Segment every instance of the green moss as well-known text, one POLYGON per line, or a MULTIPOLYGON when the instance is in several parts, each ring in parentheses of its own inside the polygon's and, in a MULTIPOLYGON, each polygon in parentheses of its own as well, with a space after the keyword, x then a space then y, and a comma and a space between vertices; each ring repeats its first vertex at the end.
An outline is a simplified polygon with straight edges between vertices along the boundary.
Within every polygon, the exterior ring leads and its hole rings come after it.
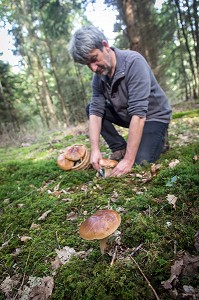
POLYGON ((175 119, 181 118, 185 116, 188 117, 195 117, 199 115, 199 109, 195 109, 197 110, 185 111, 177 112, 173 113, 172 118, 175 119))
MULTIPOLYGON (((169 278, 171 263, 175 258, 174 249, 186 251, 193 255, 198 255, 194 246, 194 236, 199 227, 199 203, 198 192, 199 180, 198 176, 199 164, 197 159, 199 144, 196 138, 198 130, 195 112, 189 112, 179 118, 176 117, 171 125, 170 132, 172 143, 171 150, 160 157, 161 167, 157 174, 145 182, 142 177, 146 178, 150 173, 151 165, 133 167, 132 174, 119 178, 111 178, 103 179, 96 176, 96 171, 91 169, 84 171, 72 171, 66 172, 58 168, 56 161, 59 150, 70 144, 84 143, 88 145, 85 135, 61 137, 60 133, 53 134, 56 138, 59 134, 59 141, 50 144, 46 142, 34 144, 29 147, 18 147, 1 148, 0 183, 0 245, 3 245, 1 251, 0 278, 1 283, 8 276, 17 274, 26 275, 24 279, 24 285, 30 276, 53 276, 51 265, 56 256, 55 250, 67 246, 73 248, 77 251, 88 251, 87 256, 77 257, 72 258, 69 263, 60 267, 54 276, 55 284, 52 299, 91 300, 109 300, 155 299, 152 291, 128 254, 141 245, 140 249, 135 252, 134 258, 137 262, 162 300, 170 300, 170 294, 162 287, 161 282, 169 278), (114 264, 110 266, 112 257, 106 252, 102 257, 98 241, 87 241, 80 238, 79 233, 79 224, 97 210, 111 208, 119 211, 122 219, 119 229, 121 233, 121 245, 119 246, 117 259, 114 264), (184 137, 188 131, 196 135, 189 135, 187 144, 179 145, 176 139, 182 132, 184 137), (169 204, 167 199, 168 193, 177 197, 176 208, 169 204), (176 158, 180 162, 173 168, 169 167, 169 163, 176 158), (47 210, 51 211, 44 220, 37 220, 47 210), (21 241, 22 236, 32 237, 26 242, 21 241), (32 223, 40 225, 38 229, 31 229, 32 223), (16 256, 16 249, 20 249, 20 253, 16 256), (186 122, 182 121, 184 117, 189 118, 186 122), (69 217, 72 212, 75 218, 69 217)), ((184 284, 197 286, 198 274, 190 278, 180 277, 177 288, 181 289, 184 284)), ((108 155, 107 145, 103 144, 102 149, 108 155)), ((6 298, 0 294, 0 299, 6 298)))

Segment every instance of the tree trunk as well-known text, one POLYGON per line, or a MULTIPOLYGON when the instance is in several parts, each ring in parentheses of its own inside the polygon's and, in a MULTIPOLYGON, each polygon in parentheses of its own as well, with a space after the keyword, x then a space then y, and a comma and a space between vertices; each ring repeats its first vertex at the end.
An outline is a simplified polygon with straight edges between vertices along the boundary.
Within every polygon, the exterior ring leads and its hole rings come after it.
POLYGON ((130 49, 140 52, 146 59, 154 71, 157 66, 158 55, 157 48, 157 40, 154 36, 154 29, 153 18, 151 17, 152 11, 151 13, 151 8, 154 3, 152 0, 148 1, 144 0, 117 0, 117 6, 124 23, 126 26, 126 31, 130 44, 130 49))
POLYGON ((185 27, 183 20, 182 12, 180 6, 179 0, 175 0, 175 2, 177 9, 178 14, 180 23, 181 24, 182 32, 184 38, 185 44, 187 51, 188 54, 190 67, 193 79, 193 86, 194 84, 193 91, 193 96, 195 100, 197 97, 197 82, 195 70, 194 65, 192 54, 190 48, 189 42, 185 27))

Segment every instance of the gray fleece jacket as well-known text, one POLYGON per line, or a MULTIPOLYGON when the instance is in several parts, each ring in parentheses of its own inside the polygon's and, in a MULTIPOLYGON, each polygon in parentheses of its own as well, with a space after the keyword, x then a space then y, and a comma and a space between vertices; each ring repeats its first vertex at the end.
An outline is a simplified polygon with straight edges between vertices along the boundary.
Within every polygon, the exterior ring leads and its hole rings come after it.
POLYGON ((164 92, 156 80, 150 67, 142 55, 137 52, 129 50, 120 50, 116 48, 112 48, 116 55, 116 70, 110 86, 107 77, 94 74, 92 82, 92 96, 89 114, 103 117, 106 101, 110 102, 120 117, 125 121, 129 122, 134 114, 142 117, 146 117, 146 121, 157 121, 165 123, 169 123, 171 118, 171 113, 172 111, 167 98, 164 92))

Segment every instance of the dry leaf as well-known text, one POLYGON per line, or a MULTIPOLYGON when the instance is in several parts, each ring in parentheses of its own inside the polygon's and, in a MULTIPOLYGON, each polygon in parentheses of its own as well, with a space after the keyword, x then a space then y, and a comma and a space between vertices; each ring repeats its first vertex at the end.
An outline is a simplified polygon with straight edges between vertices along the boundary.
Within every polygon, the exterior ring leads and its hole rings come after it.
POLYGON ((48 215, 52 210, 49 210, 47 211, 41 215, 38 219, 39 220, 45 220, 48 215))
POLYGON ((10 198, 7 198, 3 200, 3 203, 7 203, 6 204, 10 203, 10 198))
POLYGON ((179 252, 176 259, 171 267, 171 275, 169 279, 167 280, 162 282, 163 287, 166 289, 172 289, 176 284, 180 275, 182 276, 186 276, 187 277, 192 276, 198 273, 199 261, 199 256, 193 256, 191 255, 187 252, 179 252))
POLYGON ((18 295, 17 299, 26 300, 30 300, 28 299, 35 300, 45 300, 49 299, 52 294, 52 293, 54 286, 54 282, 53 278, 49 276, 47 277, 42 277, 44 278, 30 276, 28 282, 26 283, 28 284, 23 286, 23 289, 18 290, 18 295))
POLYGON ((66 246, 62 249, 55 249, 57 255, 54 260, 54 261, 51 262, 51 265, 52 269, 56 271, 60 266, 66 264, 70 260, 72 256, 77 256, 81 258, 85 258, 91 251, 92 253, 92 249, 91 249, 86 252, 87 251, 82 251, 76 252, 74 249, 67 246, 66 246))
POLYGON ((54 261, 51 262, 51 265, 52 269, 56 271, 62 264, 58 256, 56 256, 54 261))
POLYGON ((184 298, 187 299, 199 299, 199 289, 195 289, 191 286, 184 285, 183 288, 184 293, 182 294, 183 298, 184 300, 184 298))
POLYGON ((40 224, 38 224, 32 223, 30 229, 40 229, 41 228, 40 224))
POLYGON ((172 168, 176 166, 176 165, 180 163, 181 162, 177 159, 172 160, 169 164, 169 167, 172 168))
POLYGON ((10 255, 14 257, 18 256, 22 251, 22 249, 21 248, 17 248, 16 247, 15 252, 11 253, 10 255))
POLYGON ((117 201, 119 196, 118 192, 114 190, 112 196, 111 195, 111 200, 112 202, 116 202, 117 201))
POLYGON ((155 176, 157 175, 157 171, 159 171, 161 167, 161 164, 152 164, 151 169, 152 170, 150 170, 152 175, 155 176))
POLYGON ((69 220, 73 220, 77 219, 78 215, 76 212, 71 212, 68 214, 67 215, 66 219, 69 220))
POLYGON ((20 239, 22 242, 28 242, 26 241, 33 239, 31 237, 27 236, 21 236, 20 239))
POLYGON ((173 205, 173 207, 176 211, 176 202, 178 198, 173 195, 168 194, 167 196, 167 200, 169 203, 169 204, 173 205))
POLYGON ((52 293, 54 286, 54 281, 52 277, 49 276, 47 277, 42 278, 41 284, 38 285, 33 287, 30 293, 30 299, 35 300, 45 300, 49 299, 52 294, 52 293))
POLYGON ((64 248, 60 250, 56 249, 55 250, 59 259, 62 264, 64 264, 68 262, 70 260, 71 256, 76 254, 76 250, 75 252, 74 248, 71 248, 67 246, 64 247, 64 248))
POLYGON ((194 245, 197 251, 199 252, 199 231, 197 231, 196 235, 195 233, 195 238, 194 245))
POLYGON ((8 296, 10 294, 8 293, 12 291, 14 287, 16 287, 19 282, 19 279, 21 279, 16 277, 18 276, 11 276, 13 277, 7 276, 2 283, 1 282, 0 288, 4 294, 8 296))
POLYGON ((59 191, 53 191, 49 190, 46 192, 49 192, 47 193, 56 197, 60 197, 60 196, 62 192, 61 190, 59 191))

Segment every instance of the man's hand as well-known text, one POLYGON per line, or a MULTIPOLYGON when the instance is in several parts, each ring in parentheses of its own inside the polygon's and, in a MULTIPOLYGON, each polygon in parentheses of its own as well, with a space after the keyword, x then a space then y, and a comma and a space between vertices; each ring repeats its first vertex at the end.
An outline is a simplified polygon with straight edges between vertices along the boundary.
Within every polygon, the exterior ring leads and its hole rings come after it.
POLYGON ((96 150, 97 151, 92 151, 91 153, 91 157, 90 161, 94 169, 95 169, 99 172, 100 167, 99 166, 99 161, 102 157, 102 156, 101 152, 96 150))
POLYGON ((124 175, 129 173, 131 171, 133 164, 134 163, 130 162, 124 158, 125 159, 122 159, 112 171, 109 176, 110 177, 120 177, 124 175))

